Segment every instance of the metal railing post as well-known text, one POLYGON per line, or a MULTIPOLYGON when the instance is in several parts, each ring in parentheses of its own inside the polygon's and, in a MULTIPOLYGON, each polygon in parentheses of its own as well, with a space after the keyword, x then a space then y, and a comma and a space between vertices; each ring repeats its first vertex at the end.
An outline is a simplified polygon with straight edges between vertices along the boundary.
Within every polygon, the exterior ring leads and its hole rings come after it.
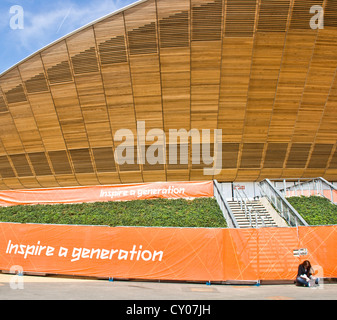
POLYGON ((228 225, 233 228, 239 228, 239 226, 231 209, 228 203, 224 197, 223 196, 221 191, 220 190, 219 183, 215 180, 213 181, 214 191, 214 195, 221 209, 225 219, 228 225))
MULTIPOLYGON (((297 220, 302 224, 300 225, 308 226, 307 222, 306 222, 284 197, 281 192, 274 187, 269 179, 266 179, 259 183, 262 192, 273 205, 280 214, 288 223, 290 225, 294 226, 291 220, 292 216, 295 219, 294 224, 297 220), (266 191, 266 187, 270 191, 270 195, 266 191), (280 206, 278 203, 279 200, 280 206)), ((295 183, 294 186, 286 189, 285 191, 286 193, 287 189, 295 188, 297 194, 297 186, 295 183)))

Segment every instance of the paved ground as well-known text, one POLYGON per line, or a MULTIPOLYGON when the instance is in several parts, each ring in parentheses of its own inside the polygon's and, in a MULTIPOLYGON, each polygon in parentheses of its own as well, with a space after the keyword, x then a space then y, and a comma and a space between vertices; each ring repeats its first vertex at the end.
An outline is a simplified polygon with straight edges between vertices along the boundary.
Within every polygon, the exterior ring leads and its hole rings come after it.
POLYGON ((0 274, 0 300, 140 300, 191 300, 195 301, 200 300, 337 300, 337 284, 329 284, 325 283, 318 288, 307 288, 297 287, 293 285, 270 285, 254 286, 214 285, 208 286, 204 284, 168 283, 135 282, 123 281, 116 281, 112 282, 100 280, 77 280, 65 278, 37 277, 26 276, 17 278, 10 275, 0 274), (15 281, 20 278, 19 282, 15 281))

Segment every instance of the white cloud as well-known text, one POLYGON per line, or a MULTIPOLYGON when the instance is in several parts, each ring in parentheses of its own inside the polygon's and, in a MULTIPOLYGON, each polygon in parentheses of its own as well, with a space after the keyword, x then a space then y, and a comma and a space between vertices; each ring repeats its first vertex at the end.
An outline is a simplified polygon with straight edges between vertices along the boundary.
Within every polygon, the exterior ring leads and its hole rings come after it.
POLYGON ((24 29, 16 33, 18 43, 17 44, 21 49, 32 50, 36 50, 79 28, 103 16, 113 12, 133 1, 111 0, 102 0, 98 1, 93 1, 86 5, 80 5, 71 1, 64 1, 52 2, 48 12, 34 12, 24 7, 24 14, 25 24, 24 29))

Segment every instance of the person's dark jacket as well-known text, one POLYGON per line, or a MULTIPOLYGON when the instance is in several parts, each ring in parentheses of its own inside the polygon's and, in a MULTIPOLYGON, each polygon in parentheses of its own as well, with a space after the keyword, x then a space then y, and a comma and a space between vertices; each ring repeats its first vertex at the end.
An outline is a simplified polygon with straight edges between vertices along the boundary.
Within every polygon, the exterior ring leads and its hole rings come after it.
POLYGON ((301 277, 299 276, 306 274, 310 279, 311 274, 312 275, 310 268, 306 271, 306 270, 302 264, 300 266, 299 264, 297 277, 301 277))

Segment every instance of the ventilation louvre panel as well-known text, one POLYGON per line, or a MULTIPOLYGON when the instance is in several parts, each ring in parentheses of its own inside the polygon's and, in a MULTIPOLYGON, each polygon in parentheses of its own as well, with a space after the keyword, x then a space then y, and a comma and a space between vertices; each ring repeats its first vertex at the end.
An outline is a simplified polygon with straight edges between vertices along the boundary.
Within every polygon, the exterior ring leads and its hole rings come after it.
POLYGON ((116 166, 114 156, 114 152, 112 148, 110 147, 106 147, 102 148, 96 148, 92 149, 96 165, 97 172, 101 173, 108 172, 116 172, 116 166))
POLYGON ((173 15, 167 18, 163 18, 163 19, 159 21, 160 31, 160 44, 161 48, 182 47, 189 47, 189 17, 187 11, 183 11, 183 12, 173 15))
POLYGON ((262 0, 260 10, 258 27, 258 31, 265 32, 285 32, 286 28, 290 4, 290 0, 262 0))
POLYGON ((291 148, 291 149, 287 163, 287 168, 304 168, 306 164, 310 150, 312 144, 308 144, 294 143, 291 148))
POLYGON ((222 0, 216 0, 216 1, 199 6, 194 6, 192 9, 192 21, 193 26, 192 35, 192 41, 212 41, 221 40, 221 35, 222 13, 222 0))
POLYGON ((0 112, 7 112, 8 110, 7 106, 3 97, 1 95, 0 98, 0 112))
POLYGON ((98 72, 98 63, 95 49, 96 48, 92 47, 91 48, 73 57, 72 58, 72 62, 74 70, 74 75, 81 74, 90 73, 94 72, 98 72))
POLYGON ((54 171, 57 175, 68 174, 72 174, 72 171, 66 151, 60 150, 62 151, 53 151, 49 152, 49 157, 51 161, 54 171))
POLYGON ((328 27, 337 27, 337 2, 333 0, 328 0, 325 8, 324 25, 328 27))
POLYGON ((125 37, 123 36, 118 36, 116 37, 99 44, 99 49, 101 64, 104 65, 108 65, 118 63, 122 63, 127 62, 127 56, 125 44, 125 37))
POLYGON ((2 177, 3 178, 11 178, 15 177, 15 174, 9 162, 7 157, 5 156, 1 156, 0 159, 0 174, 2 177))
POLYGON ((78 149, 74 150, 70 150, 70 154, 74 165, 75 172, 78 173, 92 173, 94 172, 91 160, 89 149, 78 149))
POLYGON ((55 84, 69 82, 73 80, 72 77, 70 69, 69 62, 68 61, 64 61, 59 64, 48 69, 47 71, 48 77, 50 84, 55 84))
POLYGON ((241 168, 260 168, 261 163, 262 159, 262 155, 264 146, 264 144, 256 143, 247 143, 243 145, 243 146, 241 162, 241 168))
POLYGON ((333 148, 333 144, 316 144, 313 151, 308 168, 313 168, 318 169, 323 167, 324 168, 326 167, 333 148))
POLYGON ((223 169, 227 169, 236 168, 238 159, 240 144, 238 143, 225 143, 223 144, 222 145, 222 167, 223 169))
POLYGON ((48 91, 48 88, 46 80, 44 73, 40 73, 40 74, 34 77, 29 80, 25 81, 25 83, 26 89, 28 93, 35 93, 44 92, 48 91))
POLYGON ((14 103, 24 102, 27 101, 26 95, 25 95, 22 84, 21 84, 16 87, 12 89, 5 93, 7 101, 9 104, 14 103))
POLYGON ((33 174, 31 170, 25 154, 21 154, 17 155, 11 155, 10 157, 16 170, 19 177, 32 176, 33 176, 33 174))
POLYGON ((310 8, 315 5, 322 5, 322 0, 310 0, 302 1, 296 0, 294 4, 292 16, 292 20, 290 25, 290 29, 311 29, 310 26, 310 21, 313 15, 310 12, 310 8))
POLYGON ((254 32, 255 19, 256 7, 256 0, 243 0, 239 1, 233 0, 227 0, 227 11, 226 18, 225 37, 252 37, 254 32))
POLYGON ((155 21, 151 23, 146 25, 128 32, 128 39, 129 43, 130 55, 150 54, 158 52, 157 48, 156 31, 156 26, 155 21))
POLYGON ((47 160, 45 153, 41 152, 42 153, 35 153, 29 154, 29 157, 34 169, 36 174, 40 176, 45 176, 52 175, 52 173, 47 160))
POLYGON ((269 169, 274 168, 283 168, 283 166, 287 152, 288 144, 286 143, 269 143, 265 158, 264 167, 269 169))

